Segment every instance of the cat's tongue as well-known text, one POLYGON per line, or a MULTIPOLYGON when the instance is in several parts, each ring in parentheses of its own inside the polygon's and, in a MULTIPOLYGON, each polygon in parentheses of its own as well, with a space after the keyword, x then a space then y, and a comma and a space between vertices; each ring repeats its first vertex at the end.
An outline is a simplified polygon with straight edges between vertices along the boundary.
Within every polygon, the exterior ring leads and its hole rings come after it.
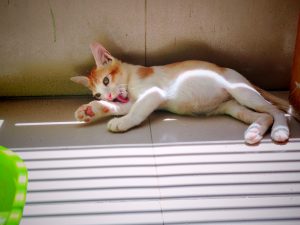
POLYGON ((127 103, 129 101, 128 97, 124 98, 121 94, 118 96, 117 96, 116 100, 122 103, 127 103))

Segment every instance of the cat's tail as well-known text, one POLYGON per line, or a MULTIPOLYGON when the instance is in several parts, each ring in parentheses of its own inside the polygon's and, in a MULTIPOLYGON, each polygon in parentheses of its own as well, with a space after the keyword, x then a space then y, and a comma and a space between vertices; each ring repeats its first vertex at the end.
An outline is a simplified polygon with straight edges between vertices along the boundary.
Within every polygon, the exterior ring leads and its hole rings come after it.
POLYGON ((266 100, 270 102, 278 108, 283 111, 292 116, 298 121, 300 122, 300 112, 296 111, 290 104, 288 101, 278 97, 274 95, 269 92, 262 89, 254 85, 253 86, 266 100))

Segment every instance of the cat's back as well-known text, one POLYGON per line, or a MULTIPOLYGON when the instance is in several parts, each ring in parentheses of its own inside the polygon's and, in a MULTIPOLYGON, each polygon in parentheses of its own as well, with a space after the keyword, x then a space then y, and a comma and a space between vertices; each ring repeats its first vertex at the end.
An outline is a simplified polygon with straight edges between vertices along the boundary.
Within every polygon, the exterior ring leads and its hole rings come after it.
POLYGON ((160 83, 159 81, 165 82, 172 81, 172 82, 181 76, 185 76, 187 73, 196 71, 196 70, 205 72, 210 72, 220 76, 222 76, 225 74, 226 68, 224 68, 212 63, 204 61, 192 60, 185 61, 179 62, 158 66, 145 67, 143 66, 134 66, 134 73, 136 77, 139 82, 141 81, 145 84, 150 82, 160 83))
POLYGON ((251 84, 246 78, 236 71, 232 69, 219 66, 213 63, 207 62, 205 61, 189 60, 185 61, 164 65, 166 66, 160 66, 156 67, 154 71, 157 71, 156 75, 157 75, 154 79, 169 81, 168 86, 175 82, 177 83, 181 83, 185 80, 196 80, 201 83, 204 82, 209 90, 211 84, 217 87, 223 88, 227 88, 234 84, 241 83, 252 86, 251 84))
POLYGON ((196 60, 189 60, 185 61, 168 64, 163 66, 160 66, 160 68, 164 73, 175 76, 178 76, 186 72, 196 70, 202 70, 214 72, 220 75, 221 75, 225 72, 226 68, 221 67, 213 63, 208 62, 204 61, 196 60))

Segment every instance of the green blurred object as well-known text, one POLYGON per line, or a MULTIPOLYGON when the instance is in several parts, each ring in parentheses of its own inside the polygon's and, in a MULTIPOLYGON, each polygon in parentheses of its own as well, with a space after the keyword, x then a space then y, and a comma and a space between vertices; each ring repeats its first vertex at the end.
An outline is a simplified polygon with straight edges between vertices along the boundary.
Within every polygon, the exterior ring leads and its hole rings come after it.
POLYGON ((25 204, 26 198, 27 186, 28 180, 27 169, 23 161, 17 154, 10 150, 0 145, 0 225, 18 225, 22 217, 23 209, 25 204))

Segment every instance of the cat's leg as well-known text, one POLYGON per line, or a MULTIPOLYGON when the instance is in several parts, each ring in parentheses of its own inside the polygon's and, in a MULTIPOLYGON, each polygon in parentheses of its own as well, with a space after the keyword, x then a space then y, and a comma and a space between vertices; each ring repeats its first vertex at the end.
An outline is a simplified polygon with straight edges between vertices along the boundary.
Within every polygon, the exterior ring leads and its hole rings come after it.
POLYGON ((273 117, 270 115, 266 113, 258 113, 251 110, 241 105, 236 101, 234 100, 230 100, 220 105, 213 113, 214 114, 226 114, 231 116, 246 123, 247 124, 251 124, 245 132, 244 136, 245 140, 248 144, 254 144, 259 142, 263 137, 263 136, 270 126, 272 125, 273 121, 273 117))
POLYGON ((132 104, 130 102, 126 103, 119 103, 103 101, 99 101, 93 101, 87 104, 85 104, 79 107, 75 112, 75 118, 79 121, 83 121, 89 123, 101 118, 106 117, 113 115, 124 115, 128 113, 132 104))
POLYGON ((289 129, 286 118, 283 112, 263 98, 249 83, 249 82, 238 73, 232 70, 228 70, 228 78, 229 84, 226 89, 231 95, 234 98, 241 104, 258 112, 267 113, 273 116, 274 120, 274 123, 272 127, 271 136, 274 141, 279 142, 284 142, 288 140, 289 136, 289 129), (230 79, 234 78, 233 83, 230 79))
POLYGON ((268 114, 272 115, 274 119, 274 123, 272 127, 271 136, 274 141, 279 142, 284 142, 288 140, 289 136, 289 128, 287 123, 287 119, 285 117, 283 112, 267 101, 257 92, 253 90, 245 88, 237 88, 230 91, 231 95, 241 104, 246 106, 258 112, 268 113, 268 114))
POLYGON ((156 87, 150 89, 140 96, 137 101, 133 104, 129 112, 129 113, 122 117, 112 119, 108 124, 108 129, 113 132, 123 132, 131 128, 140 124, 141 123, 155 110, 166 100, 164 91, 156 87))

